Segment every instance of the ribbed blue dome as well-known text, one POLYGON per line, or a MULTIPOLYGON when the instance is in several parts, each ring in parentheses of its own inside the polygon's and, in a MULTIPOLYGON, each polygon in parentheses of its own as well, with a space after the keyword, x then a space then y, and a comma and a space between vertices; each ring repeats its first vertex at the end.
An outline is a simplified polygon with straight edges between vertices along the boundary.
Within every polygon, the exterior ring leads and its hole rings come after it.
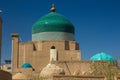
POLYGON ((29 63, 25 63, 20 67, 23 68, 32 68, 32 65, 29 63))
POLYGON ((101 52, 99 53, 98 53, 92 57, 91 56, 91 60, 96 61, 101 60, 105 61, 114 62, 115 60, 113 57, 106 53, 102 52, 101 52))

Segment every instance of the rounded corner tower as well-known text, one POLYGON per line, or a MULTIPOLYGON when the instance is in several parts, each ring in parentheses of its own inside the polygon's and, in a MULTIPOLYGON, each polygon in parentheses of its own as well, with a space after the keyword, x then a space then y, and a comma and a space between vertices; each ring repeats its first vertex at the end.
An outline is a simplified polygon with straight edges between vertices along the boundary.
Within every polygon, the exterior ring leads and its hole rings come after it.
POLYGON ((67 19, 63 16, 62 15, 55 12, 55 9, 54 4, 51 9, 51 12, 44 16, 39 19, 32 27, 32 41, 36 41, 51 40, 64 40, 73 41, 74 39, 74 27, 72 23, 67 19))

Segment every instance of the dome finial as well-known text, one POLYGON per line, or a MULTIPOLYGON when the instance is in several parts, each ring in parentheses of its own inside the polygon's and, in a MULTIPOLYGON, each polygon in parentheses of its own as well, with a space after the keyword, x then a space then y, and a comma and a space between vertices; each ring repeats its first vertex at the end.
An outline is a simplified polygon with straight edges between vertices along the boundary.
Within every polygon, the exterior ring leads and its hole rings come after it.
POLYGON ((51 12, 55 12, 56 10, 55 5, 54 7, 54 3, 53 5, 52 3, 51 12))

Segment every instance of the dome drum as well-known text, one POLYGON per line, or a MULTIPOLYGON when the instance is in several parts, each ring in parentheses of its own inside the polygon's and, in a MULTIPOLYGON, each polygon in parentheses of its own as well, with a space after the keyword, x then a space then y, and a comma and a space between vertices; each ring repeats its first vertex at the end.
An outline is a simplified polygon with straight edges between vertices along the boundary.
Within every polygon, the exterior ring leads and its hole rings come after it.
POLYGON ((46 40, 74 40, 74 35, 72 33, 60 32, 44 32, 40 33, 32 34, 32 39, 33 41, 46 40))

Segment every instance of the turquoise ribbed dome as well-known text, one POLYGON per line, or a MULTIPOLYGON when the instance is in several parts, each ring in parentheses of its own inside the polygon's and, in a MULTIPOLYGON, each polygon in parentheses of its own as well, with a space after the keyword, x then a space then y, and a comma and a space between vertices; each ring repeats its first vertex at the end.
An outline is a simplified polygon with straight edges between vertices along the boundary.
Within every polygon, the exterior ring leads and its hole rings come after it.
POLYGON ((32 65, 29 63, 25 63, 20 67, 23 68, 32 68, 32 65))
POLYGON ((32 30, 32 34, 44 32, 65 32, 74 34, 74 27, 70 21, 60 14, 59 14, 55 12, 50 12, 50 13, 46 15, 41 18, 33 25, 32 30))
POLYGON ((91 60, 96 61, 101 60, 105 61, 114 62, 115 60, 113 57, 106 53, 102 52, 101 52, 99 53, 98 53, 92 57, 91 56, 91 60))

